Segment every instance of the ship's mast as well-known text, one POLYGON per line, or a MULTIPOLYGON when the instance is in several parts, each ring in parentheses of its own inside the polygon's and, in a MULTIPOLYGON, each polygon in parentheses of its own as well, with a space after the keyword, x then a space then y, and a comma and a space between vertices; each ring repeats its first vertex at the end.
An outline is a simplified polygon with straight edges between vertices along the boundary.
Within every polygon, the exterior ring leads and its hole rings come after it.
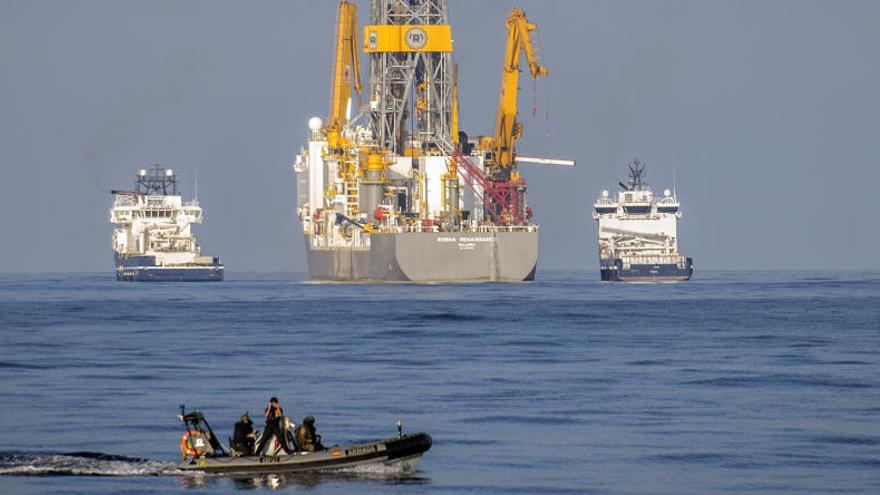
POLYGON ((644 172, 645 166, 639 159, 634 159, 629 165, 629 190, 636 191, 642 191, 646 185, 644 181, 644 172))
POLYGON ((146 169, 141 169, 136 177, 135 184, 135 189, 138 194, 149 195, 177 195, 178 193, 176 177, 171 169, 167 169, 156 163, 148 172, 146 169))
POLYGON ((451 30, 449 25, 446 0, 372 0, 371 24, 365 27, 364 49, 370 56, 371 75, 370 88, 370 115, 373 134, 379 146, 399 155, 413 154, 415 148, 425 151, 435 148, 447 152, 452 151, 453 75, 451 30))

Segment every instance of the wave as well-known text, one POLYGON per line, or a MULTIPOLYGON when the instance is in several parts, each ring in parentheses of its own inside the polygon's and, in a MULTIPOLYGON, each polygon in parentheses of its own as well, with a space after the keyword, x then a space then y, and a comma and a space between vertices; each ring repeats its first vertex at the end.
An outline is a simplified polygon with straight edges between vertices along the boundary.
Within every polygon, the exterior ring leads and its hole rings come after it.
POLYGON ((379 464, 366 464, 339 469, 333 471, 351 480, 362 480, 366 479, 381 480, 388 482, 408 483, 420 484, 428 481, 429 479, 416 475, 416 465, 419 461, 419 457, 412 459, 400 459, 379 464))
POLYGON ((683 384, 690 385, 721 387, 750 387, 761 386, 798 387, 816 387, 838 389, 867 389, 876 387, 873 383, 853 380, 845 380, 831 377, 819 376, 806 376, 785 374, 767 375, 724 376, 713 378, 684 381, 683 384))
POLYGON ((180 474, 175 463, 132 457, 93 452, 49 453, 0 453, 0 475, 15 476, 160 476, 180 474))

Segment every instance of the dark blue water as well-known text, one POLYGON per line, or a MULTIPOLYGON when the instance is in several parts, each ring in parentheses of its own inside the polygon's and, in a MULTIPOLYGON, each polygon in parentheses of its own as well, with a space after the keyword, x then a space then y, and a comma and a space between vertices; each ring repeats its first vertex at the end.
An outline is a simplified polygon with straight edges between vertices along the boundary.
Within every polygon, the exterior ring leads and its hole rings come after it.
POLYGON ((115 282, 111 275, 0 275, 0 493, 47 493, 84 494, 192 492, 229 493, 252 488, 314 493, 524 493, 676 494, 731 493, 880 493, 880 273, 764 272, 700 272, 695 280, 684 284, 622 285, 595 282, 595 272, 541 272, 536 283, 502 285, 346 285, 305 283, 300 275, 234 275, 220 284, 139 284, 115 282), (427 430, 436 441, 413 475, 385 474, 268 477, 240 480, 175 474, 181 428, 175 416, 180 403, 203 409, 222 438, 230 435, 233 421, 244 411, 259 412, 271 395, 277 395, 291 416, 315 415, 326 444, 392 436, 396 419, 402 416, 405 431, 427 430))

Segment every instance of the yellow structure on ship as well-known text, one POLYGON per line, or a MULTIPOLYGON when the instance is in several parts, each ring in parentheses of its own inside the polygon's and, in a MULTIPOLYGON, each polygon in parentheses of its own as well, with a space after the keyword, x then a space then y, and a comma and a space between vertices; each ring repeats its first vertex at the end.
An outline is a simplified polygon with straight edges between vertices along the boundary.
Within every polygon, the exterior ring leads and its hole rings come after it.
POLYGON ((516 120, 520 60, 524 54, 533 79, 548 74, 541 64, 530 35, 536 28, 519 8, 512 11, 507 20, 508 33, 494 135, 470 138, 458 128, 457 66, 452 61, 453 43, 445 0, 396 0, 371 2, 370 23, 359 30, 357 5, 345 0, 338 5, 335 58, 328 119, 310 118, 308 142, 293 164, 299 180, 297 205, 306 244, 311 278, 318 280, 451 282, 464 281, 518 281, 534 279, 538 256, 538 226, 531 222, 532 212, 526 201, 526 184, 517 170, 516 142, 522 135, 522 124, 516 120), (370 63, 370 79, 365 95, 360 82, 358 35, 370 63), (353 97, 361 93, 367 102, 353 109, 353 97))

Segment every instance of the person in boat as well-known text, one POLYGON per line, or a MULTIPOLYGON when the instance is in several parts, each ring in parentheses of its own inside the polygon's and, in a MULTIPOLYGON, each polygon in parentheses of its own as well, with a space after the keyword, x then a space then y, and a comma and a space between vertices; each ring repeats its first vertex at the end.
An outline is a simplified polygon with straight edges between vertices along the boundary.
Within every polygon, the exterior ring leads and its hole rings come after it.
POLYGON ((240 421, 235 423, 231 447, 235 450, 243 455, 253 455, 254 451, 256 437, 254 433, 253 424, 247 412, 241 416, 240 421))
POLYGON ((286 435, 283 430, 282 422, 284 415, 283 409, 279 403, 277 397, 271 397, 269 404, 264 411, 264 415, 266 419, 265 427, 260 440, 260 443, 256 451, 257 454, 262 454, 267 442, 274 436, 278 439, 284 452, 289 453, 290 449, 287 443, 286 435))
POLYGON ((301 424, 296 427, 295 432, 295 440, 298 450, 302 451, 311 452, 319 451, 325 449, 321 443, 321 436, 316 433, 315 420, 314 416, 306 416, 303 420, 301 424))

